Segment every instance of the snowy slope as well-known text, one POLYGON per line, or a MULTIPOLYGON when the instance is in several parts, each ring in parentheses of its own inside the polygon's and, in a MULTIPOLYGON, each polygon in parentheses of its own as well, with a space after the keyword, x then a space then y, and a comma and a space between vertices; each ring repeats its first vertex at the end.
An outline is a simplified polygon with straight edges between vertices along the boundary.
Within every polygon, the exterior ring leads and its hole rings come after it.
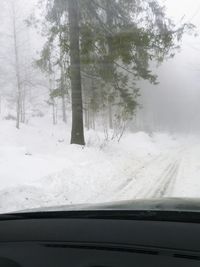
MULTIPOLYGON (((187 142, 192 143, 196 143, 197 139, 187 140, 183 137, 176 138, 163 133, 155 133, 151 136, 143 132, 133 133, 127 133, 119 143, 113 140, 104 145, 104 137, 103 133, 97 133, 93 131, 86 132, 86 137, 87 145, 85 148, 73 145, 69 145, 69 130, 65 125, 61 124, 53 126, 48 118, 32 119, 29 125, 23 125, 20 130, 16 130, 12 121, 1 120, 0 135, 0 212, 4 212, 36 207, 68 204, 77 203, 85 203, 104 202, 116 200, 150 197, 158 197, 176 195, 173 187, 177 187, 177 194, 181 196, 190 195, 192 189, 198 197, 198 187, 182 190, 177 186, 180 171, 180 166, 183 162, 182 156, 187 142)), ((200 153, 200 148, 194 147, 195 153, 198 158, 200 153)), ((188 184, 192 184, 187 175, 184 181, 188 184)), ((198 174, 200 174, 200 166, 198 163, 198 174)), ((200 182, 196 181, 200 188, 200 182)))

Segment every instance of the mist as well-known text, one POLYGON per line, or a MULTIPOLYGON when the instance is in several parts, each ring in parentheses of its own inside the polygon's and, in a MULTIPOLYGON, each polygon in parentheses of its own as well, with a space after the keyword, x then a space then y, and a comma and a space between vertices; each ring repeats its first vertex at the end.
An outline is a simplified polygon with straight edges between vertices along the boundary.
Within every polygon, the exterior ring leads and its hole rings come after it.
MULTIPOLYGON (((137 110, 130 125, 130 129, 148 131, 180 131, 187 132, 200 131, 200 107, 199 103, 200 97, 200 37, 198 37, 200 20, 200 1, 182 1, 180 6, 177 1, 170 0, 160 1, 166 8, 167 15, 178 25, 183 21, 193 23, 196 27, 195 31, 196 35, 192 34, 185 34, 180 45, 180 49, 175 55, 173 59, 166 60, 162 65, 157 67, 153 66, 153 71, 158 77, 159 85, 152 85, 148 82, 142 81, 137 81, 140 88, 140 96, 138 100, 140 105, 137 110)), ((24 22, 31 14, 36 13, 41 14, 37 0, 20 0, 16 2, 16 14, 18 27, 19 51, 22 68, 21 73, 29 68, 29 81, 27 93, 29 99, 27 105, 33 109, 44 109, 47 113, 48 107, 45 103, 48 99, 48 82, 44 74, 37 72, 33 66, 34 60, 38 58, 45 40, 39 33, 39 29, 29 28, 25 26, 24 22)), ((2 1, 1 6, 5 15, 1 17, 0 35, 1 49, 0 55, 1 61, 1 89, 1 100, 4 106, 1 111, 5 114, 14 112, 13 104, 15 100, 15 74, 13 69, 14 59, 13 39, 8 35, 12 34, 12 17, 10 17, 9 1, 2 1), (3 57, 6 53, 6 58, 3 57)), ((27 111, 28 114, 32 112, 27 111)))
POLYGON ((164 1, 168 15, 172 18, 175 23, 179 24, 183 19, 195 25, 195 34, 185 35, 181 43, 180 51, 175 55, 173 59, 168 60, 161 66, 154 70, 157 74, 159 83, 157 86, 153 86, 146 83, 142 83, 142 86, 140 102, 142 107, 136 116, 136 125, 143 130, 158 131, 162 130, 166 131, 190 133, 200 131, 200 107, 199 103, 200 99, 200 42, 199 34, 200 24, 200 1, 181 1, 181 5, 179 1, 168 0, 170 1, 164 1))

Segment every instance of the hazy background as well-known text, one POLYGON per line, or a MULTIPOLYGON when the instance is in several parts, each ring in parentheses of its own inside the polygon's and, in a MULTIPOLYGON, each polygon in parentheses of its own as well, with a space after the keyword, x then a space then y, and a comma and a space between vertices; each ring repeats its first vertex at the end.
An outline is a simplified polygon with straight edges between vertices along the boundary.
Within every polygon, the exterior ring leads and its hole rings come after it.
MULTIPOLYGON (((185 35, 181 44, 181 48, 180 52, 176 54, 174 58, 169 60, 166 62, 156 70, 160 84, 156 87, 148 84, 143 85, 141 100, 143 109, 138 112, 137 121, 140 125, 140 127, 147 128, 152 132, 155 128, 158 130, 168 130, 177 131, 177 130, 189 132, 198 131, 200 130, 200 51, 200 36, 194 37, 194 35, 185 35)), ((178 26, 182 21, 192 23, 196 26, 196 31, 199 35, 200 25, 200 0, 166 0, 161 2, 166 6, 166 11, 169 16, 178 26)))
MULTIPOLYGON (((173 131, 182 131, 187 132, 200 131, 200 41, 200 37, 192 35, 185 35, 182 42, 180 52, 176 54, 174 58, 165 62, 158 68, 153 71, 158 74, 159 85, 154 86, 144 82, 140 82, 141 90, 141 95, 140 102, 143 109, 138 109, 136 117, 133 123, 133 128, 137 130, 162 131, 168 130, 173 131)), ((169 17, 173 19, 178 26, 182 21, 192 23, 196 26, 196 32, 200 34, 200 0, 160 0, 166 7, 166 11, 169 17)), ((26 51, 29 58, 34 59, 39 52, 43 42, 41 37, 33 30, 29 29, 25 34, 22 30, 22 49, 26 51)), ((10 41, 9 36, 5 35, 5 31, 10 31, 9 24, 9 20, 6 15, 9 9, 5 9, 1 18, 0 33, 0 38, 2 49, 2 54, 12 54, 12 41, 10 41)), ((33 11, 39 12, 37 5, 38 0, 19 0, 17 7, 19 30, 25 18, 33 11)), ((35 104, 43 103, 48 96, 48 89, 41 87, 31 91, 30 97, 36 99, 35 104)), ((8 72, 12 73, 10 66, 4 66, 1 72, 4 76, 8 72)), ((12 84, 6 84, 3 93, 12 91, 12 84)), ((0 7, 4 7, 5 1, 0 0, 0 7)), ((37 78, 35 73, 30 73, 33 79, 37 78)), ((12 77, 7 78, 12 81, 12 77)))

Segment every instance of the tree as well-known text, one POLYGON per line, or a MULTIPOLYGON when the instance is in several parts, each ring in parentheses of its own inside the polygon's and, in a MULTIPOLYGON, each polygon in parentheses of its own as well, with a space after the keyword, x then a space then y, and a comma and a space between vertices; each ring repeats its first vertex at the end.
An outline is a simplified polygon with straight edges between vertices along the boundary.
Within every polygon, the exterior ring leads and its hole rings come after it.
POLYGON ((21 80, 20 73, 19 56, 18 46, 17 39, 16 19, 16 12, 15 5, 14 1, 11 2, 12 8, 12 13, 13 25, 13 29, 14 47, 15 64, 15 68, 17 83, 17 113, 16 128, 18 128, 19 130, 20 124, 20 115, 22 106, 21 105, 22 97, 21 80))
POLYGON ((47 43, 43 48, 41 53, 41 57, 40 59, 35 61, 37 68, 38 66, 41 70, 47 74, 48 83, 49 93, 49 99, 47 102, 52 108, 52 119, 54 126, 57 122, 56 110, 55 95, 55 90, 56 92, 55 85, 55 74, 53 68, 54 65, 53 60, 53 47, 52 43, 47 43))
POLYGON ((164 59, 172 57, 179 47, 177 44, 181 39, 182 33, 193 26, 184 24, 180 27, 176 29, 172 22, 165 16, 164 9, 155 1, 134 1, 124 0, 118 1, 114 0, 104 1, 93 0, 91 1, 83 1, 82 8, 83 17, 81 41, 82 45, 82 67, 93 65, 91 69, 95 70, 95 76, 100 76, 105 83, 106 90, 103 93, 108 95, 104 99, 109 99, 108 106, 111 104, 121 106, 124 111, 120 112, 131 116, 137 107, 137 98, 138 94, 137 81, 141 79, 148 80, 150 83, 157 84, 157 77, 151 72, 151 62, 160 64, 164 59))
POLYGON ((45 18, 49 29, 49 40, 59 46, 63 47, 63 52, 70 60, 69 74, 71 82, 72 110, 72 131, 71 142, 84 145, 83 118, 83 110, 82 95, 87 106, 86 110, 87 117, 86 121, 88 122, 89 115, 88 110, 108 110, 108 115, 110 127, 113 128, 113 116, 115 116, 117 124, 131 118, 136 110, 139 91, 137 84, 138 80, 146 80, 155 85, 158 83, 156 75, 152 73, 150 62, 160 64, 167 58, 172 58, 179 47, 178 43, 181 39, 184 32, 193 26, 189 24, 183 24, 177 29, 172 21, 166 17, 164 8, 158 4, 156 0, 147 1, 137 0, 79 0, 47 0, 47 13, 45 18), (64 45, 57 38, 63 29, 69 37, 64 45))
MULTIPOLYGON (((66 83, 65 74, 65 65, 63 60, 64 56, 63 48, 62 45, 60 45, 60 62, 59 60, 60 68, 60 89, 62 101, 62 112, 63 122, 65 123, 67 122, 66 107, 66 103, 65 99, 66 91, 67 91, 65 87, 66 83)), ((62 35, 60 30, 59 40, 60 44, 62 44, 62 35)), ((64 36, 65 38, 65 33, 64 36)))
POLYGON ((85 145, 84 137, 83 122, 83 115, 82 92, 81 75, 80 56, 80 49, 79 42, 80 38, 79 27, 79 8, 77 0, 68 1, 68 5, 69 27, 70 49, 70 64, 71 62, 70 69, 71 88, 72 102, 72 127, 71 140, 71 144, 85 145))
POLYGON ((26 115, 28 106, 30 99, 29 97, 32 83, 33 82, 31 74, 32 66, 32 58, 31 51, 30 47, 29 30, 26 26, 23 19, 26 16, 20 8, 22 3, 20 0, 17 1, 11 0, 7 1, 1 1, 1 7, 4 12, 4 20, 3 18, 4 25, 1 29, 1 40, 0 38, 1 46, 0 57, 2 68, 0 80, 2 85, 1 87, 2 95, 3 95, 2 100, 5 98, 5 102, 10 105, 13 113, 11 118, 16 119, 16 126, 19 130, 20 126, 20 123, 25 123, 27 120, 26 115), (16 105, 15 111, 14 108, 12 108, 16 105))

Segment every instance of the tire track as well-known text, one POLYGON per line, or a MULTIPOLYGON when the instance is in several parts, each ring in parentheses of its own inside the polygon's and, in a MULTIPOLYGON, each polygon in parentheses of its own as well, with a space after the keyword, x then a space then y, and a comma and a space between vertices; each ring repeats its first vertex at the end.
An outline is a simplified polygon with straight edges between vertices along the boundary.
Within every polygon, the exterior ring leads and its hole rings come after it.
POLYGON ((171 193, 173 189, 173 186, 175 182, 178 173, 179 167, 179 160, 176 161, 176 162, 169 164, 167 168, 167 172, 164 173, 161 179, 157 180, 156 187, 155 189, 151 190, 149 194, 147 193, 146 197, 154 198, 158 198, 170 196, 171 193))
POLYGON ((122 188, 122 185, 118 188, 119 190, 115 196, 116 200, 119 197, 127 199, 127 196, 130 200, 130 194, 133 199, 138 198, 153 198, 170 197, 173 191, 175 182, 179 172, 180 164, 182 160, 183 147, 174 153, 169 153, 162 155, 158 156, 151 160, 148 164, 143 167, 141 167, 134 171, 131 178, 127 179, 126 184, 125 181, 122 188))
POLYGON ((150 167, 151 169, 151 165, 155 163, 155 160, 158 164, 163 162, 164 160, 165 162, 166 156, 164 155, 159 155, 149 161, 145 164, 143 164, 135 169, 130 175, 130 177, 120 185, 116 188, 116 191, 120 191, 121 192, 126 191, 127 188, 128 190, 130 186, 136 182, 139 178, 138 176, 144 171, 148 168, 150 167))
POLYGON ((150 197, 152 198, 171 197, 174 190, 174 186, 178 177, 179 171, 183 157, 184 151, 185 153, 185 148, 181 148, 175 156, 173 162, 170 163, 167 167, 167 172, 163 174, 163 179, 161 175, 161 177, 160 181, 157 182, 156 188, 150 197))

